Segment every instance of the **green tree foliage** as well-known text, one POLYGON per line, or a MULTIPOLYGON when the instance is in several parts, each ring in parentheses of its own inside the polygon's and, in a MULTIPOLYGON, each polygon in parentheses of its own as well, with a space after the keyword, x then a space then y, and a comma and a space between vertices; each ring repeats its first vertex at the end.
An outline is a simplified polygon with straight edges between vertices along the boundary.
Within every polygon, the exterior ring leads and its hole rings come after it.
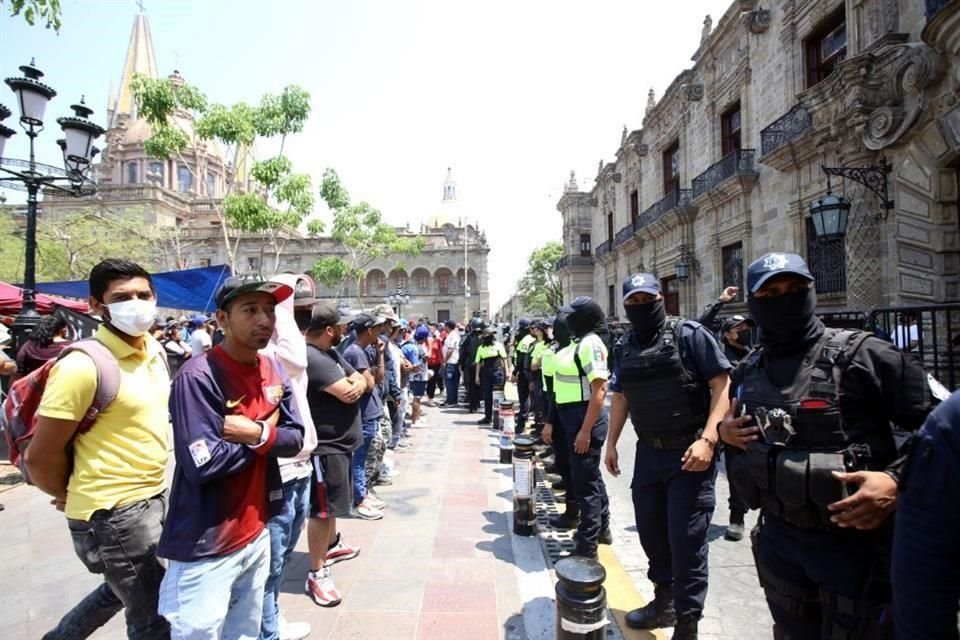
POLYGON ((333 169, 329 168, 324 171, 319 193, 331 211, 333 217, 331 234, 334 240, 342 244, 346 251, 346 257, 326 257, 315 263, 311 272, 316 279, 335 291, 338 298, 346 282, 351 279, 357 280, 358 285, 368 266, 377 259, 395 255, 417 256, 424 249, 424 239, 399 236, 395 228, 384 222, 380 211, 365 202, 351 204, 348 192, 333 169))
POLYGON ((524 308, 531 313, 541 313, 545 314, 553 312, 563 304, 563 295, 562 286, 556 270, 556 265, 563 255, 562 243, 551 241, 533 251, 528 260, 528 269, 517 285, 524 308))
MULTIPOLYGON (((48 29, 52 29, 58 33, 61 27, 61 9, 60 0, 10 0, 10 17, 16 17, 22 13, 24 19, 30 26, 34 26, 38 20, 48 29)), ((5 0, 0 0, 1 6, 5 0)))
POLYGON ((236 249, 240 233, 266 234, 274 255, 274 271, 278 270, 281 254, 287 240, 311 213, 314 203, 313 183, 308 175, 295 173, 291 161, 282 153, 287 136, 301 132, 310 113, 310 95, 298 86, 287 86, 280 95, 265 94, 257 107, 241 102, 231 106, 210 103, 201 91, 179 79, 154 79, 139 75, 134 78, 132 88, 140 114, 151 126, 152 136, 144 143, 147 154, 159 158, 180 157, 190 143, 190 132, 181 128, 182 119, 175 117, 179 110, 193 115, 195 136, 204 140, 214 140, 234 151, 234 166, 244 165, 255 143, 280 137, 279 151, 276 156, 252 163, 250 176, 256 184, 246 191, 237 191, 232 181, 220 206, 213 209, 220 219, 230 267, 236 268, 236 249))

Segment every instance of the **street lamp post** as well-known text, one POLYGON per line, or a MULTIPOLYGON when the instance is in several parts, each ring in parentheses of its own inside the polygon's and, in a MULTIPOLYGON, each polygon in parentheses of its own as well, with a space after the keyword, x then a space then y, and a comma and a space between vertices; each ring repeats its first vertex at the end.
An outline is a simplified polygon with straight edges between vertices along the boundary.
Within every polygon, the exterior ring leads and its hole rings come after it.
MULTIPOLYGON (((88 118, 94 112, 81 101, 71 107, 75 115, 57 120, 65 136, 57 141, 63 153, 64 169, 36 162, 35 154, 35 140, 44 127, 44 115, 47 104, 56 95, 56 91, 40 81, 44 74, 31 63, 20 67, 23 77, 7 77, 5 82, 15 94, 20 112, 19 122, 29 139, 29 161, 3 157, 5 142, 17 132, 0 123, 0 186, 27 192, 27 215, 22 308, 12 327, 16 349, 20 348, 39 320, 35 300, 36 272, 35 263, 38 196, 45 191, 54 190, 77 197, 96 194, 96 185, 89 176, 92 160, 99 151, 92 142, 106 131, 88 118)), ((11 115, 10 109, 0 104, 0 122, 11 115)))
POLYGON ((409 294, 398 285, 395 290, 388 298, 389 303, 395 308, 398 317, 402 316, 401 315, 402 304, 406 304, 409 303, 409 294))

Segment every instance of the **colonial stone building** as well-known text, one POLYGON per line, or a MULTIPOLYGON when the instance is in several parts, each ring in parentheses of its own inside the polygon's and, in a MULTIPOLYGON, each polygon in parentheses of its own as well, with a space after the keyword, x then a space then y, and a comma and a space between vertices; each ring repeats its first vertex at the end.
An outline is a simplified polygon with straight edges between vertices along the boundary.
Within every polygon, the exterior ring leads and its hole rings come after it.
MULTIPOLYGON (((229 263, 227 240, 234 248, 234 267, 236 272, 307 272, 323 257, 346 254, 343 247, 328 236, 312 236, 293 228, 279 234, 279 259, 273 239, 263 234, 225 233, 218 209, 226 193, 250 189, 242 150, 222 149, 218 144, 196 137, 190 113, 177 114, 179 127, 189 135, 191 145, 175 159, 161 160, 148 156, 143 145, 150 135, 148 122, 138 117, 130 85, 135 73, 158 77, 155 54, 147 18, 142 13, 136 16, 123 67, 119 92, 110 91, 106 145, 96 169, 99 191, 93 199, 78 200, 46 195, 41 214, 49 220, 86 209, 142 217, 144 224, 166 230, 166 269, 181 269, 229 263)), ((363 278, 333 289, 318 284, 318 294, 364 309, 393 297, 403 316, 443 320, 468 318, 476 313, 489 314, 487 258, 490 250, 484 233, 458 200, 452 171, 448 169, 440 206, 417 223, 396 229, 399 235, 424 238, 426 248, 417 256, 387 256, 365 265, 363 278)), ((184 82, 176 70, 170 78, 184 82)))
POLYGON ((557 206, 562 215, 565 255, 559 264, 566 299, 591 294, 605 305, 611 316, 621 316, 619 281, 633 270, 657 273, 671 313, 693 317, 727 285, 742 285, 746 264, 768 251, 794 251, 806 256, 814 272, 821 309, 863 310, 894 305, 956 302, 960 291, 960 251, 958 197, 960 158, 960 65, 960 2, 943 0, 786 0, 769 2, 737 0, 714 26, 708 16, 690 68, 679 75, 658 100, 651 89, 641 129, 623 132, 613 160, 600 162, 593 189, 581 192, 573 174, 557 206), (850 178, 832 177, 832 192, 853 202, 846 234, 817 238, 808 207, 827 193, 827 176, 822 167, 845 169, 881 167, 886 160, 891 170, 867 172, 876 192, 850 178), (891 207, 883 206, 884 181, 891 207))

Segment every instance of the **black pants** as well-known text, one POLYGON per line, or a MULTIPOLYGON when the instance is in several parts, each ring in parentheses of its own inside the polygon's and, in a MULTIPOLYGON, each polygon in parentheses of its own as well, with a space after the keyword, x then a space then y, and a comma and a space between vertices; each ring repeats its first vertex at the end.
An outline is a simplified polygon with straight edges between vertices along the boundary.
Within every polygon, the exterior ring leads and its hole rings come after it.
POLYGON ((525 372, 522 372, 517 375, 518 404, 516 412, 516 433, 519 434, 523 433, 529 409, 529 378, 525 372))
POLYGON ((731 522, 738 521, 742 521, 745 515, 749 509, 740 494, 739 490, 730 477, 729 469, 730 449, 724 449, 725 462, 727 466, 727 479, 729 490, 729 496, 728 503, 731 522))
POLYGON ((435 365, 430 365, 429 370, 433 372, 433 375, 428 382, 426 391, 427 397, 432 401, 437 391, 438 391, 442 394, 444 391, 444 383, 442 369, 444 365, 437 364, 435 365))
POLYGON ((570 459, 572 455, 572 443, 568 442, 567 436, 562 424, 553 425, 552 447, 554 451, 554 457, 558 472, 563 481, 565 489, 565 503, 569 508, 569 505, 577 503, 576 489, 571 478, 571 466, 570 459))
POLYGON ((543 390, 543 379, 539 370, 531 372, 530 377, 532 388, 530 392, 530 412, 531 418, 534 425, 543 425, 546 417, 544 402, 545 394, 543 390))
POLYGON ((493 393, 496 388, 502 389, 504 382, 504 371, 498 367, 494 368, 482 367, 480 373, 482 394, 484 405, 484 419, 492 422, 493 398, 493 393))
POLYGON ((605 408, 591 431, 590 444, 587 454, 579 454, 574 451, 573 444, 582 424, 587 408, 587 403, 579 403, 571 405, 558 405, 558 413, 568 448, 568 457, 570 468, 570 483, 567 490, 573 489, 580 506, 580 520, 575 538, 577 554, 595 556, 600 533, 609 526, 609 501, 600 469, 602 448, 608 429, 608 418, 605 408))
POLYGON ((471 364, 465 367, 467 398, 468 409, 471 413, 476 412, 479 408, 481 391, 480 386, 475 383, 476 373, 476 365, 471 364))

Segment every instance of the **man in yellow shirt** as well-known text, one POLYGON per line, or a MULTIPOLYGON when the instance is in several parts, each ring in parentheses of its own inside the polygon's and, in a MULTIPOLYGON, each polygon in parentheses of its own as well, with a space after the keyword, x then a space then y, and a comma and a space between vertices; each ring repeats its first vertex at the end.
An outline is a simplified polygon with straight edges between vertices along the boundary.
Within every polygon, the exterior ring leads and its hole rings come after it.
POLYGON ((107 259, 94 267, 89 277, 90 307, 105 320, 94 337, 106 346, 119 364, 120 384, 116 398, 102 410, 89 429, 79 433, 78 425, 92 404, 97 390, 98 370, 91 357, 74 351, 61 359, 51 370, 39 409, 35 435, 25 455, 26 466, 36 486, 52 496, 57 507, 64 510, 76 552, 91 573, 104 575, 104 583, 66 614, 56 629, 45 635, 44 640, 87 637, 124 607, 129 639, 169 638, 169 624, 157 612, 159 587, 165 571, 155 556, 165 510, 165 471, 168 455, 168 414, 169 376, 161 345, 147 334, 156 317, 156 295, 150 275, 140 266, 127 260, 107 259))

